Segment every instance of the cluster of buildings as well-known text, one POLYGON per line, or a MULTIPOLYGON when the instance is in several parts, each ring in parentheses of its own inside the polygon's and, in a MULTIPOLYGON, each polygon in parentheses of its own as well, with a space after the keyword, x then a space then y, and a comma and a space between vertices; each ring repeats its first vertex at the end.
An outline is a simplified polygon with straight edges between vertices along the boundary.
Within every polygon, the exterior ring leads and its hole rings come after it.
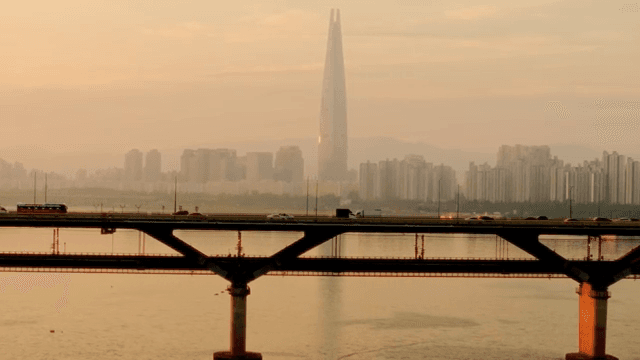
POLYGON ((150 190, 162 191, 167 189, 175 181, 179 182, 182 191, 193 192, 226 193, 234 194, 250 192, 269 192, 279 194, 297 192, 304 180, 304 162, 301 149, 296 146, 283 146, 274 154, 270 152, 249 152, 243 156, 238 156, 235 149, 185 149, 180 158, 180 171, 165 174, 161 173, 161 154, 156 150, 151 150, 145 156, 141 151, 134 149, 125 154, 123 183, 126 188, 136 190, 150 190))
POLYGON ((614 152, 610 154, 605 151, 601 159, 586 161, 576 166, 567 164, 555 157, 551 157, 549 146, 524 146, 520 145, 510 146, 504 145, 498 150, 496 166, 492 167, 487 164, 477 165, 472 162, 466 174, 465 187, 466 198, 470 200, 496 202, 544 202, 555 201, 562 202, 570 199, 576 203, 640 204, 640 162, 614 152))
MULTIPOLYGON (((234 182, 245 180, 256 182, 273 180, 291 183, 292 182, 303 182, 304 163, 302 152, 297 146, 283 146, 276 152, 274 165, 274 154, 270 152, 249 152, 243 156, 238 156, 235 149, 185 149, 180 158, 180 169, 176 175, 178 181, 186 183, 204 184, 210 182, 234 182)), ((123 181, 128 182, 153 182, 173 180, 162 174, 161 154, 156 150, 151 150, 145 155, 137 149, 133 149, 125 155, 123 181)))
POLYGON ((458 187, 455 170, 443 164, 437 165, 425 161, 424 157, 419 155, 408 155, 402 160, 386 160, 375 163, 368 162, 360 164, 359 179, 359 197, 364 200, 411 200, 431 202, 454 200, 458 193, 458 187))
POLYGON ((302 153, 298 146, 283 146, 276 152, 274 161, 274 154, 270 152, 249 152, 244 156, 237 156, 236 150, 228 149, 202 149, 194 150, 188 149, 184 151, 180 159, 180 171, 179 180, 186 182, 199 183, 248 180, 253 182, 266 181, 303 182, 304 164, 302 153))
POLYGON ((27 176, 27 171, 24 167, 22 163, 17 162, 12 164, 0 158, 0 184, 4 185, 5 187, 9 187, 13 184, 22 180, 26 180, 28 175, 27 176))

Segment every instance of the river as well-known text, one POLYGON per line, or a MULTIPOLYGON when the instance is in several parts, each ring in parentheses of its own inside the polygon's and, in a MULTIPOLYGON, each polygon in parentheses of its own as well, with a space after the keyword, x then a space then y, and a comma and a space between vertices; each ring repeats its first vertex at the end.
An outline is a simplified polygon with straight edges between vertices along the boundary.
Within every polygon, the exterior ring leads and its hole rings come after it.
MULTIPOLYGON (((265 360, 320 359, 525 359, 564 359, 564 353, 578 351, 578 308, 577 283, 568 279, 316 277, 308 276, 264 276, 251 283, 248 304, 247 350, 262 353, 265 360)), ((170 275, 23 273, 1 272, 0 277, 0 347, 1 359, 129 359, 210 360, 214 351, 228 350, 230 299, 226 292, 227 282, 214 275, 170 275)), ((640 359, 640 313, 637 300, 640 296, 640 282, 624 279, 610 287, 607 352, 622 359, 640 359)), ((425 237, 425 257, 493 257, 526 258, 526 254, 489 236, 431 235, 425 237)), ((114 235, 100 235, 98 230, 80 229, 60 229, 60 250, 69 252, 137 253, 139 232, 118 230, 114 235)), ((377 235, 347 234, 342 237, 341 256, 383 256, 414 257, 414 235, 377 235)), ((52 230, 2 228, 0 232, 2 251, 49 251, 52 240, 52 230)), ((296 233, 242 232, 243 252, 247 255, 270 255, 301 236, 296 233)), ((176 235, 209 254, 234 254, 238 236, 235 232, 182 232, 176 235)), ((560 237, 543 241, 562 255, 578 258, 586 256, 585 240, 560 237)), ((640 244, 638 240, 625 239, 603 242, 602 253, 605 258, 616 258, 640 244)), ((172 253, 171 249, 147 237, 145 252, 150 253, 172 253)), ((330 245, 325 244, 306 255, 329 255, 330 245)))

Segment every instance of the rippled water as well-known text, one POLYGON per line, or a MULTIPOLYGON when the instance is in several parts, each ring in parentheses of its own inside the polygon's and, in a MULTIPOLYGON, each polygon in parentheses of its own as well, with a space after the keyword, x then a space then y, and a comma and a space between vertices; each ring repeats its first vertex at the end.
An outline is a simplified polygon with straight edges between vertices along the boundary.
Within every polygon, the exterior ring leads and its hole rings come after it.
MULTIPOLYGON (((248 350, 261 352, 266 360, 313 359, 563 359, 565 353, 578 351, 578 301, 575 282, 564 279, 293 277, 266 276, 253 282, 248 300, 248 350)), ((0 359, 211 359, 214 351, 229 349, 229 295, 224 291, 228 283, 217 276, 93 274, 0 273, 0 296, 2 307, 0 319, 0 359)), ((622 359, 640 359, 640 313, 639 308, 640 282, 624 280, 610 287, 607 352, 622 359)), ((493 257, 526 258, 527 254, 490 236, 425 236, 425 257, 493 257)), ((97 230, 60 230, 61 249, 70 252, 103 252, 134 253, 138 251, 139 233, 119 230, 115 235, 100 235, 97 230)), ((385 256, 414 257, 414 235, 368 235, 351 234, 342 236, 342 256, 385 256)), ((2 251, 48 251, 53 231, 40 229, 0 229, 2 251)), ((287 233, 242 232, 244 251, 247 255, 269 255, 297 239, 301 234, 287 233)), ((177 232, 178 236, 210 254, 226 254, 235 252, 237 232, 177 232)), ((582 258, 586 255, 584 239, 550 238, 543 242, 567 257, 582 258)), ((627 239, 602 243, 602 253, 605 258, 615 258, 639 245, 640 241, 627 239)), ((146 248, 147 253, 172 253, 170 249, 147 237, 146 248)), ((327 255, 330 247, 326 244, 308 255, 327 255)))

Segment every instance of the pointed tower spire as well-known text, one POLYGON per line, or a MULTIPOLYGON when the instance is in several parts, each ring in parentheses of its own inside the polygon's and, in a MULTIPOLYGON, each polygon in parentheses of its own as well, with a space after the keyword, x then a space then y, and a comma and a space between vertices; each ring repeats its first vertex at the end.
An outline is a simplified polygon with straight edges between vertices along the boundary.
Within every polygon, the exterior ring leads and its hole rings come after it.
POLYGON ((339 9, 332 9, 330 15, 330 23, 328 35, 327 49, 323 79, 323 84, 320 117, 320 133, 318 147, 318 175, 320 180, 333 181, 345 181, 347 177, 347 122, 345 77, 339 9))

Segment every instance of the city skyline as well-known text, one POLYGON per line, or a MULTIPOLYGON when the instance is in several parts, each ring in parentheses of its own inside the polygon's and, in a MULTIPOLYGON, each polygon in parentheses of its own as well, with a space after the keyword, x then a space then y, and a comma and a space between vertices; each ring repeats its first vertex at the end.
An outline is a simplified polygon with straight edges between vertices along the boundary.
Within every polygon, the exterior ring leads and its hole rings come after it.
MULTIPOLYGON (((447 163, 438 162, 427 154, 406 153, 401 156, 387 156, 385 160, 362 162, 358 171, 350 171, 348 182, 320 181, 323 194, 332 194, 344 197, 355 191, 359 193, 361 199, 378 201, 411 200, 430 202, 455 200, 459 190, 466 200, 495 203, 536 203, 572 201, 577 204, 640 204, 640 162, 637 158, 616 152, 601 151, 601 156, 572 164, 553 154, 549 146, 501 145, 495 154, 495 166, 472 160, 464 171, 454 169, 447 163)), ((220 148, 183 149, 180 171, 161 172, 163 154, 156 149, 144 153, 135 148, 123 154, 123 166, 89 172, 84 168, 77 169, 72 176, 26 168, 20 163, 9 163, 0 158, 0 186, 6 188, 29 189, 33 184, 33 175, 48 173, 51 190, 78 187, 106 188, 147 192, 171 192, 175 178, 180 181, 182 191, 190 193, 230 194, 263 193, 301 195, 305 188, 304 157, 298 145, 280 146, 277 152, 249 152, 239 156, 236 149, 220 148)))

